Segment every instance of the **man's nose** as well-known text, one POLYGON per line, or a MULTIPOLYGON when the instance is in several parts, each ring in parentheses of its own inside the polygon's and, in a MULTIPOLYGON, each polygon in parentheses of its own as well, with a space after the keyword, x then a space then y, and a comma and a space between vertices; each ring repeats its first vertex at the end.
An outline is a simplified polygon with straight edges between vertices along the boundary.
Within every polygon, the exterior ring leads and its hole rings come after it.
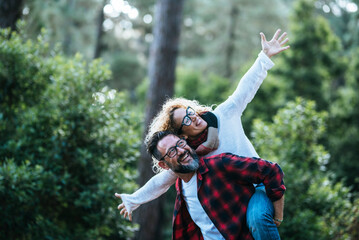
POLYGON ((177 155, 179 155, 179 156, 183 154, 186 150, 185 149, 181 147, 177 147, 177 155))

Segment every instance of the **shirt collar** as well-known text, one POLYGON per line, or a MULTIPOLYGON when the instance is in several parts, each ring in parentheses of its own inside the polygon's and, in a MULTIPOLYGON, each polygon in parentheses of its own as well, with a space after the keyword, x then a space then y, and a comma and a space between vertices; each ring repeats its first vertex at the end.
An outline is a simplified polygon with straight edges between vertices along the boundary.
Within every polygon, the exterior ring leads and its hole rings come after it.
MULTIPOLYGON (((200 157, 199 160, 199 167, 197 171, 197 191, 200 187, 202 182, 203 177, 201 176, 203 175, 209 171, 209 170, 205 162, 203 157, 200 157)), ((182 191, 182 182, 180 178, 178 178, 176 184, 176 189, 177 193, 181 193, 182 191)))

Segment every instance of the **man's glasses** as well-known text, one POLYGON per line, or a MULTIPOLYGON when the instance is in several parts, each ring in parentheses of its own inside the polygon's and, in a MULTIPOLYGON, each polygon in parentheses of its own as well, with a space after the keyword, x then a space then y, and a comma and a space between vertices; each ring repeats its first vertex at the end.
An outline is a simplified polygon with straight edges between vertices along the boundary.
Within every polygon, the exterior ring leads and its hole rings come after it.
POLYGON ((191 125, 192 121, 191 116, 194 116, 196 114, 195 110, 190 107, 187 107, 186 112, 186 114, 183 119, 180 127, 178 131, 176 132, 179 134, 180 134, 184 125, 187 126, 191 125))
POLYGON ((177 149, 178 147, 183 148, 187 145, 187 143, 185 139, 182 138, 178 140, 175 146, 170 147, 164 156, 160 159, 160 161, 165 160, 165 157, 168 156, 170 158, 172 158, 176 156, 177 154, 177 149))

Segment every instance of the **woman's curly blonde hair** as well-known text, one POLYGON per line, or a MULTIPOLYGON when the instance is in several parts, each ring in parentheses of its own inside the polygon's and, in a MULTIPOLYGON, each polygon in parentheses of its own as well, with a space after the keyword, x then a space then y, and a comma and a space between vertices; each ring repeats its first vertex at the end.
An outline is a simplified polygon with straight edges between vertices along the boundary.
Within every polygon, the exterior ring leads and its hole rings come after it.
MULTIPOLYGON (((161 110, 154 118, 149 126, 149 129, 144 141, 146 145, 154 133, 161 131, 167 131, 167 130, 171 131, 176 132, 180 126, 175 126, 174 119, 173 120, 174 111, 179 108, 183 108, 185 109, 189 106, 194 109, 196 113, 200 114, 204 112, 213 111, 212 106, 207 106, 201 105, 198 101, 194 100, 190 100, 183 98, 168 98, 162 106, 161 110)), ((152 156, 153 164, 152 170, 156 173, 160 173, 163 169, 158 166, 159 161, 152 156)))

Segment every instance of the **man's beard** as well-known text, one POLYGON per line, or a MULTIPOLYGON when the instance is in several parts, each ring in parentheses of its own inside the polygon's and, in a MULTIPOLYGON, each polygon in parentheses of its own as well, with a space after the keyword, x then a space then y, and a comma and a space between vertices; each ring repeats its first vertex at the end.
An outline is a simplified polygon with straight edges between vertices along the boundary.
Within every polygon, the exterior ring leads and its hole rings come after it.
MULTIPOLYGON (((193 160, 192 160, 190 164, 184 165, 182 165, 179 161, 177 166, 173 166, 173 165, 167 162, 168 166, 170 167, 173 172, 180 173, 188 173, 195 172, 199 167, 199 158, 195 151, 192 148, 191 151, 188 151, 189 156, 191 156, 193 160)), ((183 155, 187 154, 187 151, 183 153, 183 155)), ((180 159, 184 156, 180 155, 179 158, 180 159)))

